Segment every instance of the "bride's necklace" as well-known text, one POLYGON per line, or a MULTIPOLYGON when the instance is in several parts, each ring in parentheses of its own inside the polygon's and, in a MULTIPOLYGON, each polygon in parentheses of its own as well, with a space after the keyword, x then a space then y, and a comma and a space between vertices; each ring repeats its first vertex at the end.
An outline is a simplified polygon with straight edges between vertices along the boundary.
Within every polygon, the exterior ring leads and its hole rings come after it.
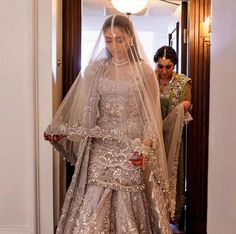
POLYGON ((121 66, 127 63, 128 63, 129 59, 127 58, 126 58, 122 60, 118 60, 113 57, 112 58, 113 65, 114 64, 118 66, 121 66))

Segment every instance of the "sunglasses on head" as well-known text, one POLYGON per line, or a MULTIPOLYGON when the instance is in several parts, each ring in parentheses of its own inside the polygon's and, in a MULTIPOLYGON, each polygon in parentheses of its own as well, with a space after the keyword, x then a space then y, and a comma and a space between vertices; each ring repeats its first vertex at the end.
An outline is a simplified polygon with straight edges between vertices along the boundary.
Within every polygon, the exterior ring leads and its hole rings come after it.
POLYGON ((172 65, 169 64, 167 65, 158 64, 157 66, 159 69, 163 69, 163 68, 167 69, 167 70, 172 68, 172 65))

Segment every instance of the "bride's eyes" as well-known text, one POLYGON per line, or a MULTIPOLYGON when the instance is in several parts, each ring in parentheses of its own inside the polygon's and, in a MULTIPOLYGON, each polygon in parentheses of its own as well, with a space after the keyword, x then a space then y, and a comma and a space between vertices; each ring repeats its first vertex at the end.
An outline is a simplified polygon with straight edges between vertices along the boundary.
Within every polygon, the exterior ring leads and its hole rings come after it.
POLYGON ((117 37, 116 40, 116 42, 121 43, 123 42, 123 38, 121 37, 117 37))
POLYGON ((107 43, 111 43, 113 41, 110 39, 106 39, 105 42, 107 43))
MULTIPOLYGON (((122 37, 116 37, 115 40, 117 43, 123 43, 124 41, 122 37)), ((109 38, 106 38, 105 41, 105 43, 110 44, 108 43, 112 43, 113 39, 109 38)))

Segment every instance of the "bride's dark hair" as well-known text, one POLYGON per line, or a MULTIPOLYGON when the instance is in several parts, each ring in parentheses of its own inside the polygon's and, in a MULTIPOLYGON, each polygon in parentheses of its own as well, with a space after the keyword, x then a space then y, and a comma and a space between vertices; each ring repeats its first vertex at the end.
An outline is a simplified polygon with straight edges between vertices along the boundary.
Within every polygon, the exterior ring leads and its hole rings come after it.
MULTIPOLYGON (((137 61, 142 60, 139 54, 137 45, 136 38, 134 31, 133 26, 129 18, 125 16, 119 15, 115 15, 117 16, 110 16, 104 23, 102 29, 103 33, 112 25, 112 21, 113 17, 115 17, 114 19, 113 26, 124 30, 125 33, 131 38, 132 38, 132 43, 129 47, 128 54, 130 61, 137 61)), ((107 48, 107 53, 108 57, 112 57, 112 56, 108 49, 107 48)))

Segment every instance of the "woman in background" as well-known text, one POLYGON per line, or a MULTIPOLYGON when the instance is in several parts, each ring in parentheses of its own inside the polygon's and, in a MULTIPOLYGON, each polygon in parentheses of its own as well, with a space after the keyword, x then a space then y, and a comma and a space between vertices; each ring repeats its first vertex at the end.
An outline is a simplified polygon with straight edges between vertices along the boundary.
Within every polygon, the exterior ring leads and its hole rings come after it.
POLYGON ((188 112, 191 106, 191 79, 182 74, 177 74, 174 70, 175 66, 178 62, 178 57, 174 49, 169 46, 164 46, 159 48, 154 56, 154 61, 157 65, 156 72, 159 83, 160 91, 161 110, 163 121, 163 129, 164 141, 168 165, 170 184, 171 203, 172 217, 171 222, 178 223, 180 222, 184 201, 184 165, 183 144, 182 137, 183 125, 192 120, 191 116, 188 112))

